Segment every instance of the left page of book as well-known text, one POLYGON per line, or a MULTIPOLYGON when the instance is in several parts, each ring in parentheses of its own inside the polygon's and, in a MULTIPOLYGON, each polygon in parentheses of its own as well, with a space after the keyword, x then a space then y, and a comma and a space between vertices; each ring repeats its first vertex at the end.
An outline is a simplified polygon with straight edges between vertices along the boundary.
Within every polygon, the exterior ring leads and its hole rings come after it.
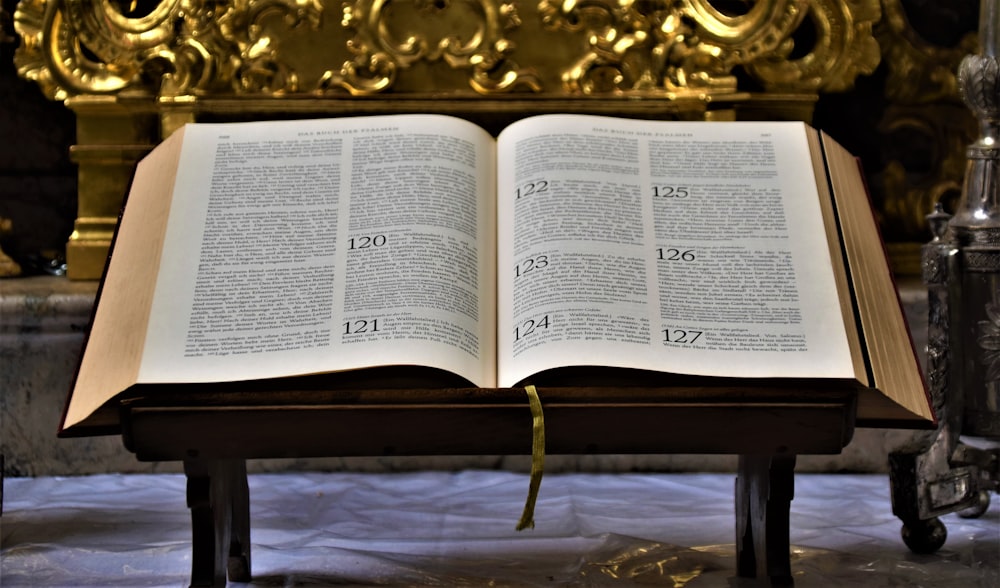
POLYGON ((238 381, 403 364, 446 369, 482 386, 495 379, 494 285, 494 142, 487 132, 463 120, 437 116, 400 116, 192 125, 187 126, 138 382, 143 383, 238 381))

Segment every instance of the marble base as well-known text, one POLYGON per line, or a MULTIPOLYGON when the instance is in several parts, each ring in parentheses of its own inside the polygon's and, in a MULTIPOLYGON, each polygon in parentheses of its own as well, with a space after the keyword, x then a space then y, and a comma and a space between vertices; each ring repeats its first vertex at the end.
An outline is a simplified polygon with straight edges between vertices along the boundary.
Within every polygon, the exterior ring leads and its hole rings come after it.
MULTIPOLYGON (((80 352, 97 288, 96 282, 83 282, 48 276, 0 280, 0 452, 4 457, 5 476, 60 476, 118 472, 127 473, 180 472, 180 464, 139 462, 123 446, 119 436, 60 439, 55 436, 80 352)), ((491 456, 459 457, 422 457, 335 458, 291 460, 260 460, 247 464, 251 472, 299 470, 378 472, 423 470, 498 469, 529 471, 530 463, 528 456, 491 456)), ((735 471, 736 456, 672 455, 590 455, 582 456, 547 456, 547 472, 708 471, 735 471)), ((914 432, 882 429, 857 429, 853 440, 840 455, 800 456, 797 472, 887 472, 887 453, 910 439, 914 432)), ((917 280, 900 282, 900 295, 909 318, 918 351, 926 346, 926 292, 917 280)))

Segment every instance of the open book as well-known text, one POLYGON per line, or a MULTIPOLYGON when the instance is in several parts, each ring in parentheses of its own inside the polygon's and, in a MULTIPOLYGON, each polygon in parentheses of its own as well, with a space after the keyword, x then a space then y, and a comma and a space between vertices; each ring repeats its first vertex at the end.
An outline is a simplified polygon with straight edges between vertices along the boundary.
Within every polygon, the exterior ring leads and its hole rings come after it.
POLYGON ((834 382, 859 389, 859 421, 923 426, 934 419, 855 158, 803 123, 657 122, 576 115, 530 116, 506 128, 496 139, 469 121, 433 114, 315 120, 188 125, 168 138, 139 163, 121 220, 79 371, 67 404, 62 429, 86 426, 97 410, 137 384, 206 383, 255 380, 399 365, 424 366, 456 374, 475 387, 513 387, 546 370, 576 366, 604 366, 694 377, 800 380, 804 395, 814 383, 834 382))

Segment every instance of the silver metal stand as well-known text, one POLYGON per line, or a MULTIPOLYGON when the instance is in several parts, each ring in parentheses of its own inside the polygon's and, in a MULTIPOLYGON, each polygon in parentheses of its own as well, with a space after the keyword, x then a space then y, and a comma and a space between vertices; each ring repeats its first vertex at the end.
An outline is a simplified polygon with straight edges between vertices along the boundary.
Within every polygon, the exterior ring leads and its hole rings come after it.
POLYGON ((959 69, 959 81, 964 100, 980 121, 980 137, 967 151, 968 161, 962 195, 953 217, 939 208, 928 217, 935 238, 923 250, 923 276, 929 296, 928 339, 928 382, 939 423, 937 430, 889 456, 893 513, 903 521, 902 537, 913 552, 930 553, 942 547, 948 534, 939 516, 952 512, 971 517, 982 515, 989 506, 991 492, 1000 492, 1000 451, 994 442, 1000 440, 1000 58, 1000 0, 982 0, 980 18, 981 54, 965 57, 959 69))

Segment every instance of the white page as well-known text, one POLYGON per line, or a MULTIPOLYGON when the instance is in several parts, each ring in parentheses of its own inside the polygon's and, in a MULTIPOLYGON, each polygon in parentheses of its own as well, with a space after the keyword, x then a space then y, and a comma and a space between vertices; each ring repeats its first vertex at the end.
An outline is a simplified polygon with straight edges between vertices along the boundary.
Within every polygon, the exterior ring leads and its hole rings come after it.
POLYGON ((189 382, 255 379, 396 364, 426 365, 448 370, 486 386, 495 379, 494 282, 495 221, 491 204, 495 169, 494 141, 484 130, 456 118, 417 115, 188 126, 139 378, 140 382, 189 382), (462 201, 450 211, 442 198, 425 207, 427 195, 445 192, 462 201))
POLYGON ((564 366, 599 365, 729 377, 819 377, 850 378, 854 375, 829 254, 804 127, 801 123, 713 123, 657 122, 568 115, 534 117, 511 126, 498 139, 498 341, 500 385, 508 387, 541 370, 564 366))

